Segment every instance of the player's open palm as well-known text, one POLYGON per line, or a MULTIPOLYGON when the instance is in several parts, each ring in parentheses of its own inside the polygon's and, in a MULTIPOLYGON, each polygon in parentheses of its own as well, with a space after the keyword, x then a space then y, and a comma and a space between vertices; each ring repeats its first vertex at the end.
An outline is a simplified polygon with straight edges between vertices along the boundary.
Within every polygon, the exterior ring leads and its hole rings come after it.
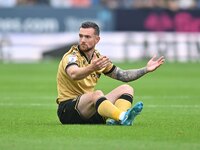
POLYGON ((99 70, 107 66, 110 62, 109 58, 105 56, 102 56, 98 58, 96 55, 94 55, 92 60, 92 64, 95 70, 99 70))
POLYGON ((164 56, 159 57, 161 58, 156 59, 156 55, 154 55, 149 61, 147 64, 147 71, 150 72, 154 71, 155 70, 161 65, 163 64, 165 60, 164 61, 164 56))

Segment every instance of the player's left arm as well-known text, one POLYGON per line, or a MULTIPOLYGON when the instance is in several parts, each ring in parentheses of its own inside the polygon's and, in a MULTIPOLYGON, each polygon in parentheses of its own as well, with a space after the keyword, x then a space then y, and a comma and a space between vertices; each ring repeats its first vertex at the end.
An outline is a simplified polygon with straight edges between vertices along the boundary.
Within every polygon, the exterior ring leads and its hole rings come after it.
POLYGON ((111 73, 107 74, 109 77, 125 82, 128 82, 136 80, 143 76, 149 72, 150 72, 154 71, 164 63, 164 58, 163 56, 157 59, 156 60, 156 56, 155 56, 151 58, 147 64, 146 67, 141 68, 137 69, 123 70, 118 67, 116 67, 111 73))

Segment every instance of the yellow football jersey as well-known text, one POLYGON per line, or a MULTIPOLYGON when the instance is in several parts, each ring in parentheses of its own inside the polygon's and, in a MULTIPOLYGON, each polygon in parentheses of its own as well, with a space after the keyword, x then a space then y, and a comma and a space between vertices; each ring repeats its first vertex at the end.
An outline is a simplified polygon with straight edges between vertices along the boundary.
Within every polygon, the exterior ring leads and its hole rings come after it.
MULTIPOLYGON (((68 67, 71 65, 78 65, 78 67, 84 67, 88 65, 90 63, 83 52, 79 50, 77 45, 75 45, 71 47, 71 49, 66 53, 65 53, 59 65, 57 75, 57 90, 58 94, 57 103, 59 103, 67 100, 76 98, 76 97, 85 93, 94 91, 94 88, 99 78, 102 73, 106 74, 111 72, 114 70, 115 66, 111 63, 106 67, 100 70, 94 72, 85 78, 80 80, 75 80, 71 79, 65 71, 66 67, 68 67)), ((94 53, 96 54, 97 58, 98 56, 99 58, 100 54, 96 49, 94 53)))

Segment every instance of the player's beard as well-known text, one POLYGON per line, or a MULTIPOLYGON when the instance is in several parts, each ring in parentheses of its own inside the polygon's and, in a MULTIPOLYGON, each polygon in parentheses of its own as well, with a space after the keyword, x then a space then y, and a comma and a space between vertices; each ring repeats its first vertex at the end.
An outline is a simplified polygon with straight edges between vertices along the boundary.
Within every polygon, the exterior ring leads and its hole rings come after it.
POLYGON ((84 52, 88 52, 93 49, 94 49, 94 46, 90 47, 89 47, 85 44, 80 44, 79 46, 80 50, 84 52))

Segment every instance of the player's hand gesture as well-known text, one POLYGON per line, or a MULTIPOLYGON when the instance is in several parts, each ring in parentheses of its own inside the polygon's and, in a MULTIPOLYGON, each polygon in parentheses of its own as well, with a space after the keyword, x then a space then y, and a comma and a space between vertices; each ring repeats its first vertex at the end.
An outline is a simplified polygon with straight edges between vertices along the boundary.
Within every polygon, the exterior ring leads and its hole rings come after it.
POLYGON ((154 55, 149 61, 147 64, 147 72, 151 72, 155 70, 163 64, 165 60, 164 57, 164 56, 159 57, 161 58, 156 59, 156 55, 154 55))
POLYGON ((95 53, 92 59, 91 63, 93 66, 94 70, 100 70, 108 65, 110 62, 109 58, 105 56, 100 56, 99 59, 96 55, 95 53))

